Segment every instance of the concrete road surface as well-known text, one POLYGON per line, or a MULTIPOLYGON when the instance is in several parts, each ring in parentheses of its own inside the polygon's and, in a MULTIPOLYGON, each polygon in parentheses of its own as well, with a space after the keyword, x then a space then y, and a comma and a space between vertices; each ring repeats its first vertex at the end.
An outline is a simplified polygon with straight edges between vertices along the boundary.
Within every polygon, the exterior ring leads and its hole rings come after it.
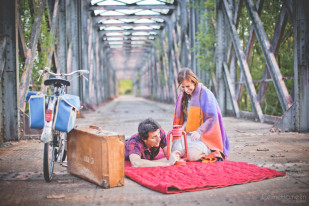
MULTIPOLYGON (((57 164, 54 170, 55 174, 52 183, 46 183, 42 175, 43 144, 38 140, 24 140, 17 142, 8 142, 1 145, 0 152, 0 205, 113 205, 185 205, 251 205, 309 205, 309 134, 289 133, 278 133, 272 130, 272 125, 259 123, 225 116, 224 121, 231 145, 231 153, 227 160, 245 162, 286 172, 286 176, 258 182, 215 189, 177 194, 163 194, 151 190, 142 186, 127 178, 125 180, 125 186, 108 189, 103 189, 91 183, 67 173, 66 168, 57 164)), ((160 103, 130 96, 122 96, 100 107, 96 111, 83 114, 83 118, 78 119, 78 126, 98 125, 106 130, 123 134, 129 136, 137 132, 138 123, 147 117, 151 117, 157 120, 166 132, 172 129, 173 105, 160 103)))

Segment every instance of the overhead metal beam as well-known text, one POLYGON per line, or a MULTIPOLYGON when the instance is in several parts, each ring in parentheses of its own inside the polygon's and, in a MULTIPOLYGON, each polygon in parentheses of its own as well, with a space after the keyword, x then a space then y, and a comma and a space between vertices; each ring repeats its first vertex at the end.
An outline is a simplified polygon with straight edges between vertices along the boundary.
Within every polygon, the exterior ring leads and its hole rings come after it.
POLYGON ((107 47, 112 49, 115 48, 143 48, 150 47, 153 45, 133 45, 119 44, 118 45, 116 44, 114 45, 104 45, 104 47, 107 47), (113 46, 122 46, 120 47, 111 47, 113 46))
POLYGON ((146 42, 149 41, 147 42, 151 41, 148 39, 127 39, 113 40, 115 39, 111 40, 109 40, 107 39, 102 41, 107 42, 146 42))
POLYGON ((131 35, 126 35, 122 33, 118 33, 121 35, 106 35, 102 38, 107 38, 112 37, 110 38, 117 37, 145 37, 149 38, 150 37, 154 37, 154 38, 158 36, 160 34, 156 34, 142 35, 135 35, 129 34, 131 35))
POLYGON ((170 15, 162 15, 164 14, 158 15, 137 15, 133 14, 135 15, 121 15, 105 16, 97 16, 93 17, 94 21, 107 20, 111 20, 128 19, 159 19, 168 20, 169 16, 170 15))
POLYGON ((110 48, 110 51, 106 53, 108 56, 113 55, 115 55, 115 53, 119 53, 127 55, 131 53, 138 53, 143 54, 143 55, 148 53, 149 51, 146 50, 146 48, 110 48), (140 50, 137 50, 138 49, 140 50))
MULTIPOLYGON (((110 53, 111 54, 118 54, 124 50, 122 50, 119 49, 118 51, 118 48, 115 48, 116 50, 113 49, 110 53)), ((135 50, 137 51, 133 50, 129 50, 130 53, 140 53, 145 54, 145 51, 141 50, 135 50)))
POLYGON ((152 41, 148 39, 127 39, 113 40, 104 39, 103 41, 112 42, 129 42, 136 41, 134 42, 139 41, 144 41, 142 42, 148 41, 152 41))
POLYGON ((110 33, 122 33, 129 32, 133 33, 138 32, 157 32, 161 31, 160 29, 156 29, 146 30, 145 29, 141 30, 125 29, 126 30, 99 30, 100 33, 105 33, 103 34, 110 33))
POLYGON ((109 23, 105 24, 101 22, 102 23, 98 23, 97 25, 99 28, 103 26, 106 27, 115 27, 130 26, 136 27, 141 26, 158 26, 162 27, 165 26, 165 23, 155 22, 157 23, 109 23))
POLYGON ((146 44, 148 43, 144 44, 126 44, 128 43, 121 44, 123 43, 110 44, 106 42, 104 43, 107 43, 103 46, 110 46, 112 49, 112 46, 118 46, 133 47, 137 47, 135 46, 139 47, 139 46, 143 47, 148 46, 152 46, 152 44, 146 44))
POLYGON ((104 45, 155 45, 151 42, 139 41, 104 41, 104 43, 103 41, 104 45))
POLYGON ((90 6, 89 10, 91 11, 98 10, 139 10, 137 9, 145 10, 160 9, 164 9, 175 10, 176 8, 176 6, 174 5, 143 5, 130 4, 126 5, 108 5, 104 6, 96 5, 90 6))
MULTIPOLYGON (((148 51, 149 49, 149 47, 145 48, 147 47, 142 48, 144 47, 133 47, 132 50, 142 50, 143 49, 148 51)), ((120 49, 122 48, 119 47, 117 48, 107 48, 106 47, 107 51, 113 50, 111 49, 117 49, 115 50, 120 49)), ((126 47, 125 49, 127 49, 126 47)))

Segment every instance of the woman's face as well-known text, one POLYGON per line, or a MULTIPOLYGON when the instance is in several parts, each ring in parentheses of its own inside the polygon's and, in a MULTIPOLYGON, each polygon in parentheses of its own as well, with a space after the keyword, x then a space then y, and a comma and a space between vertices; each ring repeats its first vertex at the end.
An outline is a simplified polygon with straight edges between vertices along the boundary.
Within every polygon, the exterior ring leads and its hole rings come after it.
POLYGON ((188 95, 192 95, 193 92, 195 88, 195 85, 190 81, 184 80, 181 84, 182 90, 188 94, 188 95))

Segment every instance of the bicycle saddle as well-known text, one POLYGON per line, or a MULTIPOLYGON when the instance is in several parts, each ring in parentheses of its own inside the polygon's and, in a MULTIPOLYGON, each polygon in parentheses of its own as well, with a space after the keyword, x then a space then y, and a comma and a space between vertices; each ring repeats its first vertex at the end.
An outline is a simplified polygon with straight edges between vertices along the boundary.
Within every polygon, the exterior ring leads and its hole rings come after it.
POLYGON ((70 82, 64 79, 55 78, 52 78, 45 80, 44 83, 45 86, 52 85, 54 85, 56 87, 60 87, 64 85, 66 86, 70 86, 70 82))

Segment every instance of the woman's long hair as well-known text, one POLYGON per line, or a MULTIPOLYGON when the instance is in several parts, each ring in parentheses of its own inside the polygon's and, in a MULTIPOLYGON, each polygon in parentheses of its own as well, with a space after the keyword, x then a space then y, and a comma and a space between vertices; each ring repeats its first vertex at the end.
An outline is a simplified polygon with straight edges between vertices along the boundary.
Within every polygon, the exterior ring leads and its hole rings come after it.
MULTIPOLYGON (((192 82, 195 86, 196 89, 196 87, 199 82, 199 80, 195 73, 190 69, 188 68, 184 68, 178 73, 177 77, 178 87, 179 88, 184 80, 192 82)), ((187 115, 188 100, 190 97, 191 96, 186 93, 187 92, 183 92, 182 105, 182 109, 183 115, 187 117, 188 113, 187 115)))

